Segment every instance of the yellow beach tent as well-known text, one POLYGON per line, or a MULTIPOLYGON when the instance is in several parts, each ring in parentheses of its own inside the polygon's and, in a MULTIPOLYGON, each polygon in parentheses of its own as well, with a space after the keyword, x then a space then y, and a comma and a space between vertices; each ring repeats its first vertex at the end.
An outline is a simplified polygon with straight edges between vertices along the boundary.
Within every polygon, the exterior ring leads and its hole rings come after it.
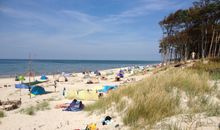
POLYGON ((66 97, 67 99, 71 99, 86 100, 90 101, 94 100, 98 100, 100 98, 98 97, 99 93, 97 91, 93 90, 70 90, 72 91, 68 91, 66 97))

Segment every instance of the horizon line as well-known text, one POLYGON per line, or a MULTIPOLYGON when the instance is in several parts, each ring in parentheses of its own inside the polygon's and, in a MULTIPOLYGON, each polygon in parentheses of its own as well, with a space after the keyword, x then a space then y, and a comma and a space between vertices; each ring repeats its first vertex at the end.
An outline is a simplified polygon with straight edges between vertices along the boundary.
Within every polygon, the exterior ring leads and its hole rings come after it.
POLYGON ((0 58, 0 60, 69 60, 69 61, 73 60, 80 61, 80 60, 87 61, 148 61, 161 62, 161 60, 131 60, 133 59, 129 60, 125 60, 111 59, 104 59, 106 60, 102 59, 35 59, 21 58, 22 59, 14 58, 0 58))

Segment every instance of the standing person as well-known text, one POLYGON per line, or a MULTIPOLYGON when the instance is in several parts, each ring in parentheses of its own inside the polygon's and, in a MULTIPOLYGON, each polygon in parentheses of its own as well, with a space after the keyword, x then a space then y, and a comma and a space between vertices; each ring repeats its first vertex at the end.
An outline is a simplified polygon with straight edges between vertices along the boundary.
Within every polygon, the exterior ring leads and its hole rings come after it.
POLYGON ((55 79, 54 83, 55 93, 56 91, 57 84, 55 79))
POLYGON ((194 52, 192 52, 191 57, 192 55, 192 60, 196 59, 195 58, 196 53, 194 52))
POLYGON ((66 88, 64 86, 63 91, 63 96, 65 96, 66 88))

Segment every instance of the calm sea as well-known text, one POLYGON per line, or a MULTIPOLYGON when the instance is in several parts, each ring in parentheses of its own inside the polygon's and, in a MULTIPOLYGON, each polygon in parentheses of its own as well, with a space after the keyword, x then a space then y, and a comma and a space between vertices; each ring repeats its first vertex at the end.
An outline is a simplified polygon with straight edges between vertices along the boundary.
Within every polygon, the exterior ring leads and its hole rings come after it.
MULTIPOLYGON (((91 70, 92 71, 99 70, 116 68, 123 67, 139 65, 143 65, 156 64, 160 62, 161 61, 122 61, 104 60, 31 60, 31 65, 32 71, 34 71, 36 75, 47 74, 51 74, 63 72, 71 73, 74 72, 79 72, 91 70)), ((2 77, 7 76, 5 77, 28 73, 29 67, 29 60, 5 59, 0 59, 0 76, 2 77)))

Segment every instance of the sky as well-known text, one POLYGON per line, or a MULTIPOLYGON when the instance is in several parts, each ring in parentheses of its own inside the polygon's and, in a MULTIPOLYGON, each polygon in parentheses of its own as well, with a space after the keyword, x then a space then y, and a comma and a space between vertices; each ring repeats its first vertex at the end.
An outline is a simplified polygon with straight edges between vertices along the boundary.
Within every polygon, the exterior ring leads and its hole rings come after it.
POLYGON ((159 41, 162 37, 162 31, 158 23, 166 16, 178 9, 189 8, 192 4, 193 0, 0 0, 0 59, 27 59, 30 53, 32 58, 37 59, 68 59, 103 60, 160 60, 161 58, 159 51, 159 41))

